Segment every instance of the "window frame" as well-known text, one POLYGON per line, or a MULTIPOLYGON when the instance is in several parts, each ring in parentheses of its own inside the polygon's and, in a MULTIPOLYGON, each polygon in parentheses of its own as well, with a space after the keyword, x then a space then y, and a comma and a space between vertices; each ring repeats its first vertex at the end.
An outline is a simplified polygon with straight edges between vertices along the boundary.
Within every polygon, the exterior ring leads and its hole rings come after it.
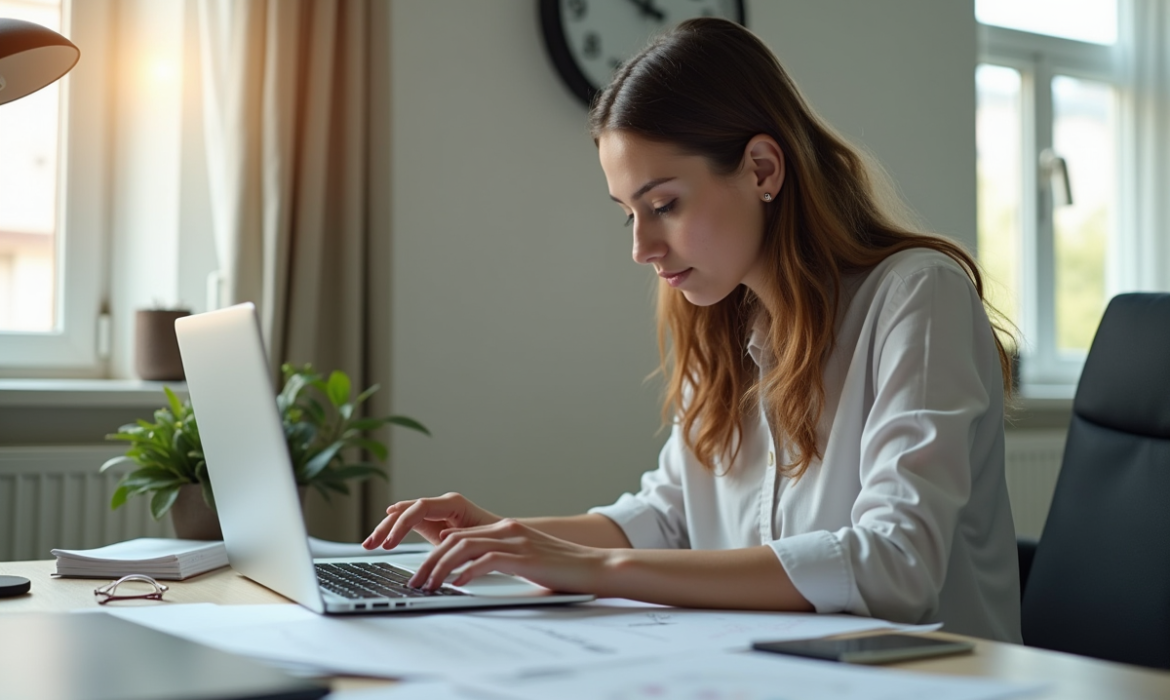
MULTIPOLYGON (((1054 107, 1051 86, 1053 77, 1060 75, 1112 84, 1117 99, 1118 131, 1115 135, 1118 173, 1128 172, 1131 155, 1125 148, 1127 123, 1125 105, 1130 84, 1126 70, 1124 22, 1129 14, 1119 7, 1119 38, 1115 45, 1105 45, 977 23, 978 63, 1017 69, 1021 77, 1021 227, 1019 324, 1023 339, 1022 380, 1025 392, 1056 386, 1076 386, 1084 361, 1084 355, 1058 351, 1056 331, 1056 268, 1051 184, 1041 182, 1039 161, 1041 152, 1053 146, 1054 107)), ((1118 222, 1127 221, 1127 202, 1121 195, 1121 188, 1115 183, 1116 206, 1107 255, 1106 298, 1120 291, 1117 268, 1125 263, 1119 260, 1122 251, 1131 249, 1120 239, 1126 235, 1118 222)))
POLYGON ((24 376, 95 377, 104 375, 109 333, 103 332, 107 260, 109 156, 109 113, 111 4, 103 0, 80 2, 62 0, 62 32, 82 49, 80 62, 61 81, 58 164, 57 223, 55 238, 56 329, 46 332, 0 331, 0 376, 24 376))

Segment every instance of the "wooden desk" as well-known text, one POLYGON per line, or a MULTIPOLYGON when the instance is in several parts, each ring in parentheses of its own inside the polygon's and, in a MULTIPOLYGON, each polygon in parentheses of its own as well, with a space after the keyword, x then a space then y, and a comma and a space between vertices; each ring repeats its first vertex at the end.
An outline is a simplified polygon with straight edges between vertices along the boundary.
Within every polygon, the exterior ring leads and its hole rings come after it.
MULTIPOLYGON (((1041 682, 1051 684, 1047 691, 1028 698, 1100 700, 1106 698, 1145 698, 1163 700, 1170 698, 1170 671, 1159 671, 1011 644, 972 639, 977 645, 973 654, 895 664, 897 668, 933 673, 986 677, 1026 682, 1041 682)), ((82 579, 53 579, 50 575, 55 569, 54 561, 0 562, 0 574, 24 576, 32 581, 32 591, 26 596, 0 600, 0 612, 61 611, 98 607, 91 592, 100 582, 82 579)), ((287 599, 260 586, 225 568, 183 582, 168 582, 167 600, 183 603, 209 602, 223 604, 290 604, 287 599)), ((385 680, 347 678, 336 678, 333 688, 338 689, 383 684, 385 680)), ((936 633, 940 636, 958 636, 936 633)))

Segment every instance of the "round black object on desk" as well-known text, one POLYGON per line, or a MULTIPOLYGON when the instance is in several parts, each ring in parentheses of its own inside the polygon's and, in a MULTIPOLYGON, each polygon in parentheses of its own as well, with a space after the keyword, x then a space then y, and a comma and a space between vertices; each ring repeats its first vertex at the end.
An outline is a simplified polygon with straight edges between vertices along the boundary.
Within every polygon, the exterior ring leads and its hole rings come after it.
POLYGON ((29 579, 22 577, 14 576, 0 575, 0 598, 18 596, 29 592, 31 588, 31 583, 29 579))

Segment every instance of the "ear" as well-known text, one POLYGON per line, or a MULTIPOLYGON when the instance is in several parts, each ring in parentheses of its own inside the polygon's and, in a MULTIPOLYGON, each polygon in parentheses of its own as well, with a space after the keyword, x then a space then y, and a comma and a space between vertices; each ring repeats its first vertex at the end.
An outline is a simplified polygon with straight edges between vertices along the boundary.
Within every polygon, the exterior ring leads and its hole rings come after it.
POLYGON ((745 147, 744 160, 745 172, 752 176, 757 197, 762 200, 766 193, 776 198, 783 184, 785 175, 785 160, 783 152, 776 141, 769 135, 761 134, 752 138, 745 147))

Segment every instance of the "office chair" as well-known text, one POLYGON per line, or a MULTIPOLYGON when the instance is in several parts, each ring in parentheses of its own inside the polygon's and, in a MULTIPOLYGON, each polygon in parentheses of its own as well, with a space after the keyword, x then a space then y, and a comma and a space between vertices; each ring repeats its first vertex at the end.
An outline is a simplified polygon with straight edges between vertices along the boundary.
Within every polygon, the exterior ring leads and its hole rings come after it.
MULTIPOLYGON (((1157 668, 1170 668, 1170 294, 1120 294, 1110 302, 1092 344, 1076 392, 1063 461, 1049 515, 1030 564, 1022 599, 1022 639, 1029 645, 1157 668)), ((1025 542, 1020 552, 1022 566, 1029 555, 1025 542)))

